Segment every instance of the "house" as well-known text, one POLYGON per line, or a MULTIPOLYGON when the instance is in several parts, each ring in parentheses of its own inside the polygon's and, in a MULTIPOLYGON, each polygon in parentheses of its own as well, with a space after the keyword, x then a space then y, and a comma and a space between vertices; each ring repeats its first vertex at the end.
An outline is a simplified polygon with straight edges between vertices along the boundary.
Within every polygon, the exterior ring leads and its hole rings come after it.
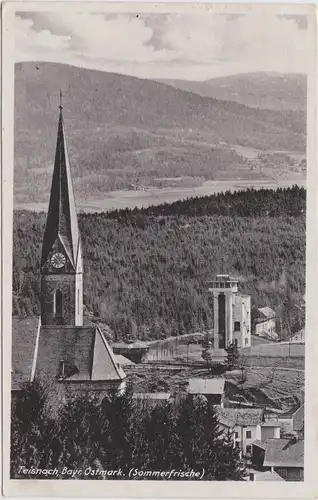
POLYGON ((298 408, 292 416, 292 429, 298 436, 299 437, 303 437, 304 433, 304 419, 305 417, 304 404, 298 408))
POLYGON ((218 413, 219 427, 225 431, 229 431, 232 433, 234 445, 240 447, 243 457, 250 458, 252 457, 252 445, 254 441, 261 440, 261 426, 263 419, 263 409, 247 408, 219 408, 218 413))
POLYGON ((49 405, 56 409, 67 393, 82 391, 91 391, 103 397, 112 390, 122 391, 125 387, 125 374, 121 366, 116 360, 113 352, 102 330, 93 323, 85 324, 83 313, 83 266, 82 245, 77 216, 64 128, 63 107, 60 102, 55 159, 46 224, 42 244, 42 252, 40 264, 41 287, 40 292, 41 317, 34 320, 33 331, 30 331, 31 323, 24 325, 23 321, 13 322, 12 365, 12 390, 15 395, 21 388, 24 382, 40 381, 47 392, 49 405))
POLYGON ((280 437, 281 425, 279 421, 277 420, 270 420, 268 421, 262 422, 261 427, 261 441, 266 442, 266 440, 270 438, 274 438, 279 439, 280 437))
POLYGON ((255 440, 252 445, 252 463, 254 467, 258 470, 262 470, 264 467, 264 461, 266 446, 266 442, 259 440, 255 440))
POLYGON ((296 437, 290 439, 268 439, 266 443, 264 462, 264 467, 269 467, 271 471, 274 471, 287 481, 302 481, 304 478, 304 440, 296 437))
POLYGON ((278 340, 278 335, 276 331, 276 315, 274 311, 269 307, 258 308, 257 312, 258 314, 255 320, 255 335, 262 337, 268 338, 274 340, 278 340))
POLYGON ((153 408, 167 404, 172 401, 172 397, 171 393, 157 392, 153 393, 133 393, 133 400, 137 405, 142 407, 153 408))
POLYGON ((233 310, 233 326, 234 330, 233 335, 233 339, 236 344, 239 348, 247 347, 251 347, 251 296, 244 294, 240 293, 235 295, 234 299, 233 310))
POLYGON ((291 434, 297 434, 301 438, 304 431, 304 404, 300 405, 295 405, 288 410, 284 413, 278 416, 278 420, 284 433, 291 434))
POLYGON ((223 407, 224 395, 225 379, 221 378, 202 379, 198 378, 193 378, 189 380, 187 393, 190 395, 196 396, 200 395, 205 396, 209 404, 216 405, 223 407))

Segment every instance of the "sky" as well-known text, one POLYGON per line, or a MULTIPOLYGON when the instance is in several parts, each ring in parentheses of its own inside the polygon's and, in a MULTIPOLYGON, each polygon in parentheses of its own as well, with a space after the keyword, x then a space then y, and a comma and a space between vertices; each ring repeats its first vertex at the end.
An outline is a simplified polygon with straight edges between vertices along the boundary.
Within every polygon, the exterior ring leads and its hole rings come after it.
POLYGON ((65 63, 87 68, 126 74, 142 78, 161 79, 171 78, 175 79, 200 80, 240 73, 263 71, 285 73, 307 73, 309 42, 306 15, 290 15, 264 8, 251 10, 245 15, 211 13, 207 11, 179 14, 127 14, 60 11, 48 12, 17 12, 15 19, 15 61, 44 61, 65 63))

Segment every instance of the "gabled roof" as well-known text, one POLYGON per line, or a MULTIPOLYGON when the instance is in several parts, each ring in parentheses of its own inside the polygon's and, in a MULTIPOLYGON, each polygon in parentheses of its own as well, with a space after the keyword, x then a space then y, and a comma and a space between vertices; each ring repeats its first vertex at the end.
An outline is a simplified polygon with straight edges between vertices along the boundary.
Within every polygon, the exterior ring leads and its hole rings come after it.
POLYGON ((225 379, 221 378, 202 379, 198 378, 189 379, 188 393, 193 394, 201 394, 205 395, 210 394, 223 394, 224 392, 225 379))
POLYGON ((41 266, 45 266, 49 254, 56 242, 63 247, 74 269, 76 269, 78 264, 81 265, 81 245, 77 219, 72 181, 69 161, 65 137, 63 119, 62 106, 60 106, 60 111, 58 127, 56 150, 52 182, 46 226, 43 240, 41 266))
POLYGON ((272 466, 277 467, 304 467, 304 440, 300 440, 291 438, 293 439, 268 439, 266 443, 266 447, 264 461, 264 467, 270 467, 272 466))
POLYGON ((304 403, 293 415, 292 419, 293 421, 293 430, 296 431, 302 431, 304 428, 304 403))
POLYGON ((254 472, 255 476, 255 481, 286 481, 274 471, 272 473, 270 470, 264 471, 258 471, 258 470, 254 472))
POLYGON ((261 314, 262 315, 268 319, 276 318, 275 317, 276 315, 274 311, 269 307, 262 307, 264 308, 259 308, 258 310, 261 314))
POLYGON ((219 423, 231 428, 237 426, 255 426, 262 423, 263 410, 261 409, 249 408, 245 409, 241 408, 220 408, 217 410, 219 423))
POLYGON ((261 426, 264 427, 281 427, 281 423, 277 420, 269 420, 271 421, 266 421, 261 423, 261 426))
POLYGON ((266 447, 266 442, 260 440, 256 440, 251 444, 254 446, 256 446, 261 449, 265 451, 266 447))
POLYGON ((64 382, 89 381, 93 382, 100 381, 115 381, 125 379, 125 374, 121 366, 117 363, 114 355, 109 345, 101 331, 97 326, 47 327, 42 326, 40 330, 38 346, 34 361, 35 367, 34 377, 49 383, 59 380, 64 382), (65 373, 65 377, 61 376, 61 363, 70 368, 65 373))
POLYGON ((299 403, 298 405, 294 405, 290 408, 279 415, 279 418, 289 418, 291 419, 295 413, 299 410, 299 403))
POLYGON ((129 359, 124 356, 120 354, 115 354, 115 358, 117 363, 122 366, 128 366, 135 365, 135 363, 129 359))

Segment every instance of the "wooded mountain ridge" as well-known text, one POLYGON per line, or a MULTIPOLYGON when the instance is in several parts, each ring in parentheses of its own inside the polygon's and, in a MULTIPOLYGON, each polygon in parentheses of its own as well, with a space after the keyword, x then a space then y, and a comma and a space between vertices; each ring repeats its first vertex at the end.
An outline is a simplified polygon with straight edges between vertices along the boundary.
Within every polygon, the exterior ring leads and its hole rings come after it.
POLYGON ((171 79, 159 80, 161 82, 186 91, 197 93, 203 96, 216 98, 222 100, 234 101, 247 106, 264 109, 305 111, 307 100, 307 80, 306 75, 294 73, 290 74, 286 74, 263 72, 248 73, 239 74, 199 81, 175 80, 171 79))
POLYGON ((100 196, 102 192, 127 188, 132 184, 152 185, 154 178, 179 177, 188 176, 207 180, 222 179, 276 178, 275 165, 261 172, 252 168, 245 155, 236 149, 238 145, 259 151, 266 150, 305 154, 306 118, 305 111, 282 110, 284 111, 255 109, 233 102, 204 97, 192 92, 186 92, 158 82, 122 75, 86 69, 55 63, 38 63, 26 62, 15 65, 15 199, 20 202, 46 202, 50 186, 54 159, 59 99, 58 92, 60 86, 64 95, 64 116, 68 146, 77 200, 81 195, 87 198, 100 196))
MULTIPOLYGON (((213 327, 213 311, 211 298, 207 292, 207 282, 221 272, 234 274, 240 282, 240 292, 251 294, 253 314, 258 307, 268 306, 274 309, 283 328, 282 335, 298 331, 304 324, 305 260, 305 191, 296 187, 292 190, 271 191, 268 195, 261 191, 242 192, 215 197, 210 202, 211 211, 201 209, 208 201, 188 200, 172 216, 166 206, 161 207, 162 212, 154 214, 128 212, 114 213, 80 214, 79 221, 83 244, 84 260, 84 300, 86 316, 109 326, 113 330, 115 339, 137 338, 154 339, 203 330, 213 327), (271 199, 272 215, 264 216, 258 207, 262 207, 263 199, 266 206, 271 199), (244 214, 240 212, 242 202, 251 209, 244 214), (290 209, 293 199, 296 207, 294 214, 290 216, 290 209), (230 216, 225 216, 228 202, 232 207, 230 216), (220 208, 218 213, 215 209, 218 203, 220 208)), ((40 255, 46 214, 17 210, 14 215, 13 238, 13 315, 22 317, 39 315, 40 255)))

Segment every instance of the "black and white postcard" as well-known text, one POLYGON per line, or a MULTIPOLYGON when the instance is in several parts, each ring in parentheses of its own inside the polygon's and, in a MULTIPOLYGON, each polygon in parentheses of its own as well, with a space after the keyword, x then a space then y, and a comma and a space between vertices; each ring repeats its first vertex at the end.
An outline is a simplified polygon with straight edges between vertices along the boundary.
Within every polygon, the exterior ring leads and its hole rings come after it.
POLYGON ((178 4, 23 1, 2 4, 2 280, 4 495, 13 496, 236 498, 314 498, 317 427, 315 374, 317 287, 316 6, 306 4, 178 4))

